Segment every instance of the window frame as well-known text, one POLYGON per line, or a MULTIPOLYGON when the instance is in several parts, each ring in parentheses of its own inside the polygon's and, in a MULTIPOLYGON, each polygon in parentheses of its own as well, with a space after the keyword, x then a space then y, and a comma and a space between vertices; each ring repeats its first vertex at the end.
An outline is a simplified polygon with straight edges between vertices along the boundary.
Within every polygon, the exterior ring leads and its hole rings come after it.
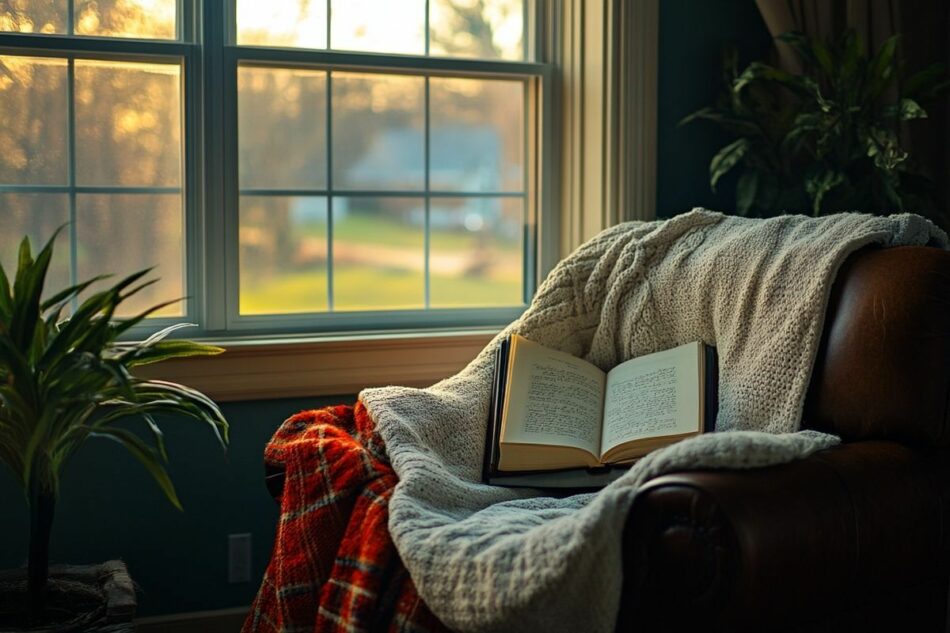
MULTIPOLYGON (((0 54, 58 58, 179 63, 182 70, 182 127, 183 281, 186 290, 182 316, 153 318, 132 330, 130 338, 141 338, 170 324, 186 321, 199 323, 181 335, 210 339, 310 335, 317 337, 344 334, 441 330, 448 328, 495 328, 514 319, 525 309, 537 285, 541 250, 540 228, 546 202, 543 195, 549 164, 539 127, 545 123, 544 109, 551 101, 551 68, 547 64, 531 61, 518 62, 241 45, 236 45, 236 0, 177 0, 179 21, 175 40, 116 38, 74 35, 73 1, 68 0, 67 34, 42 35, 0 32, 0 54), (239 214, 237 86, 238 66, 247 65, 408 74, 429 77, 470 77, 486 79, 514 79, 525 82, 525 124, 524 181, 525 218, 523 244, 523 305, 498 308, 428 308, 415 310, 335 311, 296 314, 241 315, 239 311, 239 214)), ((125 187, 76 187, 72 168, 67 186, 0 185, 0 191, 70 193, 70 220, 75 222, 75 195, 90 190, 129 190, 125 187)), ((545 3, 526 0, 524 29, 527 58, 540 59, 535 27, 545 3)), ((432 191, 424 192, 427 203, 432 191)), ((70 274, 76 276, 75 261, 70 274)), ((70 138, 71 154, 76 149, 70 138)))
MULTIPOLYGON (((551 69, 547 64, 531 61, 518 62, 372 53, 316 49, 237 45, 235 0, 222 3, 204 2, 206 54, 210 55, 208 80, 220 81, 220 86, 205 85, 209 101, 215 90, 225 98, 220 112, 217 148, 210 140, 205 151, 218 156, 224 186, 220 205, 206 205, 204 216, 220 229, 204 234, 204 254, 223 254, 223 257, 207 257, 203 267, 210 277, 226 280, 221 288, 205 284, 202 334, 221 337, 311 334, 316 337, 344 333, 426 331, 449 328, 500 327, 521 315, 537 288, 540 242, 537 230, 545 201, 538 196, 547 177, 540 133, 544 104, 550 103, 551 69), (239 311, 239 203, 237 87, 238 68, 242 63, 250 66, 297 67, 315 70, 374 72, 420 76, 516 79, 536 84, 525 92, 525 153, 524 178, 525 220, 523 244, 524 259, 522 305, 502 308, 429 308, 413 310, 337 311, 266 315, 241 315, 239 311)), ((535 16, 545 3, 525 0, 525 57, 540 59, 536 38, 534 25, 542 23, 535 16)), ((429 114, 427 106, 425 115, 427 131, 429 114)), ((432 192, 426 191, 424 197, 428 200, 432 192)))
MULTIPOLYGON (((169 189, 176 189, 181 195, 183 233, 182 258, 183 283, 186 294, 196 281, 196 273, 188 263, 197 259, 187 235, 195 230, 196 213, 190 211, 198 194, 195 185, 198 180, 195 172, 198 165, 187 158, 194 154, 201 139, 189 131, 197 129, 194 114, 197 104, 188 102, 185 91, 197 89, 201 85, 196 82, 199 52, 197 45, 182 41, 183 24, 181 20, 178 26, 178 40, 146 40, 127 38, 106 38, 65 34, 40 35, 0 32, 0 55, 61 59, 67 62, 67 181, 65 185, 18 185, 0 184, 0 193, 60 193, 69 196, 69 234, 71 253, 70 277, 73 284, 77 283, 76 242, 76 196, 83 194, 129 194, 173 193, 169 189), (179 187, 104 185, 76 185, 74 82, 74 64, 76 60, 152 63, 172 63, 180 66, 181 139, 181 173, 179 187)), ((194 301, 186 297, 183 301, 182 314, 178 316, 154 317, 145 325, 134 328, 131 337, 139 338, 172 324, 191 319, 194 301)), ((67 27, 72 30, 72 5, 71 1, 67 27)), ((200 90, 194 94, 200 100, 200 90)))

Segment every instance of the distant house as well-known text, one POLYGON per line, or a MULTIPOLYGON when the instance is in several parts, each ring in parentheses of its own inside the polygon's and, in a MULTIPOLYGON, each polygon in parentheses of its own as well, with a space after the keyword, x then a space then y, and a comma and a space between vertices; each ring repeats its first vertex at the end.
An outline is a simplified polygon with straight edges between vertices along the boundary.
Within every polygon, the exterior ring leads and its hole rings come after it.
MULTIPOLYGON (((435 192, 466 193, 502 190, 504 164, 501 141, 496 130, 488 126, 435 127, 431 131, 430 190, 435 192)), ((423 190, 425 181, 423 137, 419 129, 399 128, 384 130, 376 135, 366 152, 345 171, 346 188, 364 190, 423 190)), ((502 217, 501 200, 495 198, 452 196, 432 198, 430 205, 430 227, 478 231, 484 228, 496 231, 520 231, 520 221, 514 227, 499 227, 502 217)), ((401 212, 410 223, 421 225, 425 220, 424 207, 415 198, 386 200, 383 207, 388 211, 401 212)), ((334 214, 348 212, 355 198, 334 201, 334 214)))

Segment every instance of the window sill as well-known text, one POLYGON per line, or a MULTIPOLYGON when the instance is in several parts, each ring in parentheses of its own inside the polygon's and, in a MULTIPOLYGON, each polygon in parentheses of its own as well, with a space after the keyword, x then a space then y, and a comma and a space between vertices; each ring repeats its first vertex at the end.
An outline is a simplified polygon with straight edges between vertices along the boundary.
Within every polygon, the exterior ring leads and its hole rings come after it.
POLYGON ((214 341, 227 350, 220 356, 174 360, 140 368, 135 372, 141 377, 175 381, 197 389, 219 402, 330 395, 352 395, 367 387, 395 384, 416 387, 424 387, 457 373, 491 340, 498 330, 469 330, 462 332, 434 332, 305 339, 214 341))

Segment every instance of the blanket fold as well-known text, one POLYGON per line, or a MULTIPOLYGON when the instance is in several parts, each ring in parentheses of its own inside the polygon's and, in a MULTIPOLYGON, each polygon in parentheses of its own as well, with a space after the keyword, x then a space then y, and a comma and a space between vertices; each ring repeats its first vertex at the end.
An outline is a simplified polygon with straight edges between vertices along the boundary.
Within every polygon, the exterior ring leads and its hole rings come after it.
POLYGON ((760 467, 800 458, 837 443, 837 438, 814 432, 797 432, 834 275, 846 257, 866 245, 931 244, 947 248, 947 236, 922 217, 906 214, 885 218, 852 213, 820 218, 792 216, 753 221, 698 209, 666 221, 624 224, 607 229, 561 262, 545 280, 525 314, 502 332, 462 372, 427 389, 392 387, 365 390, 359 395, 378 429, 399 480, 389 505, 389 526, 393 541, 423 599, 441 621, 460 631, 611 631, 619 605, 621 581, 620 535, 629 507, 643 481, 675 469, 760 467), (494 352, 502 338, 512 332, 586 359, 605 370, 627 359, 697 340, 717 346, 721 365, 717 430, 732 432, 702 435, 651 454, 602 492, 555 499, 541 496, 535 491, 489 487, 479 483, 494 352))
POLYGON ((265 461, 284 466, 285 482, 281 502, 281 512, 272 556, 242 632, 247 633, 282 633, 290 631, 311 631, 319 633, 351 633, 358 631, 445 633, 446 629, 426 608, 401 562, 387 530, 388 503, 397 479, 386 459, 382 442, 361 403, 355 407, 339 406, 318 410, 304 411, 284 421, 265 449, 265 461))

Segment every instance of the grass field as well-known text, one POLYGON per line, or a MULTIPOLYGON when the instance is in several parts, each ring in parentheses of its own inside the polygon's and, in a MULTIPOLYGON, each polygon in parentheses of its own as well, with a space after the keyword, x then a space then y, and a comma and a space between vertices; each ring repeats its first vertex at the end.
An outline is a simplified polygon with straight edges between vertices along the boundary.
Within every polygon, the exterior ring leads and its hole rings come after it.
MULTIPOLYGON (((424 307, 424 287, 421 275, 407 271, 382 271, 368 267, 348 267, 334 272, 335 310, 419 309, 424 307)), ((310 272, 281 275, 242 287, 240 307, 243 314, 292 313, 326 311, 327 304, 326 269, 314 269, 310 272)), ((449 277, 433 274, 431 281, 431 307, 474 307, 519 305, 521 301, 521 275, 512 278, 491 280, 449 277)))
MULTIPOLYGON (((424 307, 424 272, 421 268, 423 241, 423 229, 382 217, 352 214, 334 225, 334 247, 336 253, 347 253, 348 261, 334 261, 334 309, 338 311, 358 310, 419 309, 424 307)), ((486 269, 477 274, 460 270, 459 263, 471 258, 479 247, 477 235, 459 231, 433 230, 430 239, 430 303, 431 307, 476 307, 521 305, 522 299, 521 243, 511 240, 494 239, 487 246, 486 269), (438 262, 456 263, 453 270, 438 270, 438 262)), ((276 272, 242 270, 240 309, 242 314, 319 312, 327 310, 327 273, 325 265, 315 262, 307 266, 276 272)), ((326 225, 310 225, 302 228, 302 239, 325 240, 326 225)))

